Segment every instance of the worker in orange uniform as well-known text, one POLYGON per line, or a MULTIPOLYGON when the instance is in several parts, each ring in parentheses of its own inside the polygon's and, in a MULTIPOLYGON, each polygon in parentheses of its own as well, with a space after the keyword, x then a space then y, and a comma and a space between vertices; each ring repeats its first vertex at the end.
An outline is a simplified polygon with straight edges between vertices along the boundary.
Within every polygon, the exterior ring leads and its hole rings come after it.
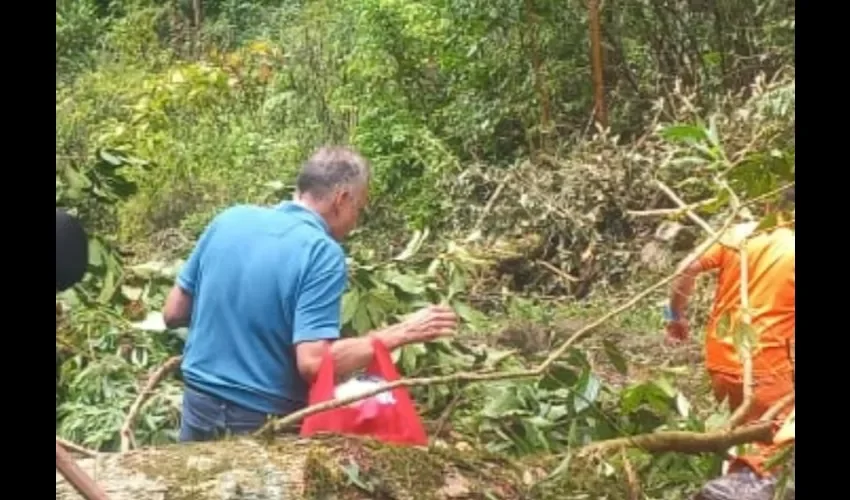
MULTIPOLYGON (((780 216, 776 228, 767 232, 755 232, 758 223, 743 224, 733 227, 729 234, 713 245, 694 262, 680 270, 673 283, 669 305, 666 310, 668 342, 680 342, 688 338, 689 332, 685 311, 697 277, 701 272, 718 271, 717 286, 705 337, 706 366, 710 376, 715 397, 720 402, 727 400, 732 412, 743 403, 743 368, 733 335, 741 316, 741 260, 737 245, 745 241, 748 276, 748 295, 751 325, 756 333, 756 342, 752 350, 753 372, 753 401, 743 423, 757 420, 778 401, 794 391, 794 369, 790 353, 795 331, 795 237, 792 221, 786 221, 780 216), (729 332, 718 331, 718 322, 725 315, 729 315, 729 332)), ((729 467, 730 474, 746 466, 762 478, 772 475, 763 468, 765 462, 778 448, 779 444, 757 443, 752 453, 736 458, 729 467)), ((795 198, 792 191, 783 198, 780 209, 789 208, 795 198)), ((777 422, 782 422, 792 409, 789 404, 777 416, 777 422)))

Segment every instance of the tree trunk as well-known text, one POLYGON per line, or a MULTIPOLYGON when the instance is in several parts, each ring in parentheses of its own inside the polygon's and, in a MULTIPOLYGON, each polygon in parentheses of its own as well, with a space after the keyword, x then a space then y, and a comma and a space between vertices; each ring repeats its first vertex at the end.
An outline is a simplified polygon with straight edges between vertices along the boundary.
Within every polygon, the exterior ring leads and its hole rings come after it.
MULTIPOLYGON (((419 449, 388 446, 365 440, 326 437, 319 439, 280 438, 269 444, 249 439, 235 439, 217 442, 173 445, 79 460, 79 465, 105 489, 111 500, 231 500, 242 499, 263 500, 331 498, 344 499, 485 499, 550 498, 528 491, 528 486, 540 479, 544 471, 515 465, 506 459, 474 452, 460 452, 453 449, 419 449)), ((57 473, 56 477, 57 499, 76 500, 82 497, 57 473)))

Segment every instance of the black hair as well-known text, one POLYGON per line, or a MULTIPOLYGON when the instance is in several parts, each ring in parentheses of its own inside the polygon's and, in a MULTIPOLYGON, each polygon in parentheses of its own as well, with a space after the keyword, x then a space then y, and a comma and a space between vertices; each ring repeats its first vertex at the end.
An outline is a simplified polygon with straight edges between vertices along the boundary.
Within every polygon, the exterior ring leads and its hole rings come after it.
POLYGON ((86 233, 78 220, 63 210, 56 208, 56 291, 58 292, 66 290, 82 280, 88 265, 88 243, 86 233))

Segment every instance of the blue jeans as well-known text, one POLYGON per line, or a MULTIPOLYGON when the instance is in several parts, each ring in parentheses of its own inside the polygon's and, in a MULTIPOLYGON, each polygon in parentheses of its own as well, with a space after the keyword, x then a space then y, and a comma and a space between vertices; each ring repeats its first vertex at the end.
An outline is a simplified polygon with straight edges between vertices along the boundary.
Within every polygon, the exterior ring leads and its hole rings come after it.
POLYGON ((267 414, 246 409, 233 403, 221 399, 186 386, 184 390, 181 424, 179 440, 183 442, 196 441, 209 441, 223 438, 230 435, 238 435, 249 434, 261 428, 270 419, 267 414))

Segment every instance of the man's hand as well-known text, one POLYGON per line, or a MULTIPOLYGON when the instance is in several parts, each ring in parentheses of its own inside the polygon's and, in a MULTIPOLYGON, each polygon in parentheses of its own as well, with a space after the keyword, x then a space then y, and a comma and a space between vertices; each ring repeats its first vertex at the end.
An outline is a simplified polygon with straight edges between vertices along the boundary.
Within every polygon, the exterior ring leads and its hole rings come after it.
POLYGON ((674 345, 689 339, 689 326, 687 320, 681 319, 682 320, 668 321, 666 328, 667 335, 666 342, 671 345, 674 345))
POLYGON ((402 323, 408 343, 413 343, 428 342, 453 335, 457 325, 457 315, 450 307, 442 305, 432 305, 418 311, 405 318, 402 323))
MULTIPOLYGON (((370 337, 379 340, 391 351, 407 344, 427 342, 452 335, 457 326, 457 317, 454 311, 446 306, 429 306, 414 313, 395 325, 370 333, 368 337, 362 337, 338 340, 329 343, 335 364, 335 374, 338 380, 342 380, 354 371, 364 368, 372 360, 373 352, 370 337)), ((312 383, 317 375, 325 352, 328 346, 329 341, 320 340, 309 342, 301 342, 294 346, 299 373, 307 383, 312 383)))

